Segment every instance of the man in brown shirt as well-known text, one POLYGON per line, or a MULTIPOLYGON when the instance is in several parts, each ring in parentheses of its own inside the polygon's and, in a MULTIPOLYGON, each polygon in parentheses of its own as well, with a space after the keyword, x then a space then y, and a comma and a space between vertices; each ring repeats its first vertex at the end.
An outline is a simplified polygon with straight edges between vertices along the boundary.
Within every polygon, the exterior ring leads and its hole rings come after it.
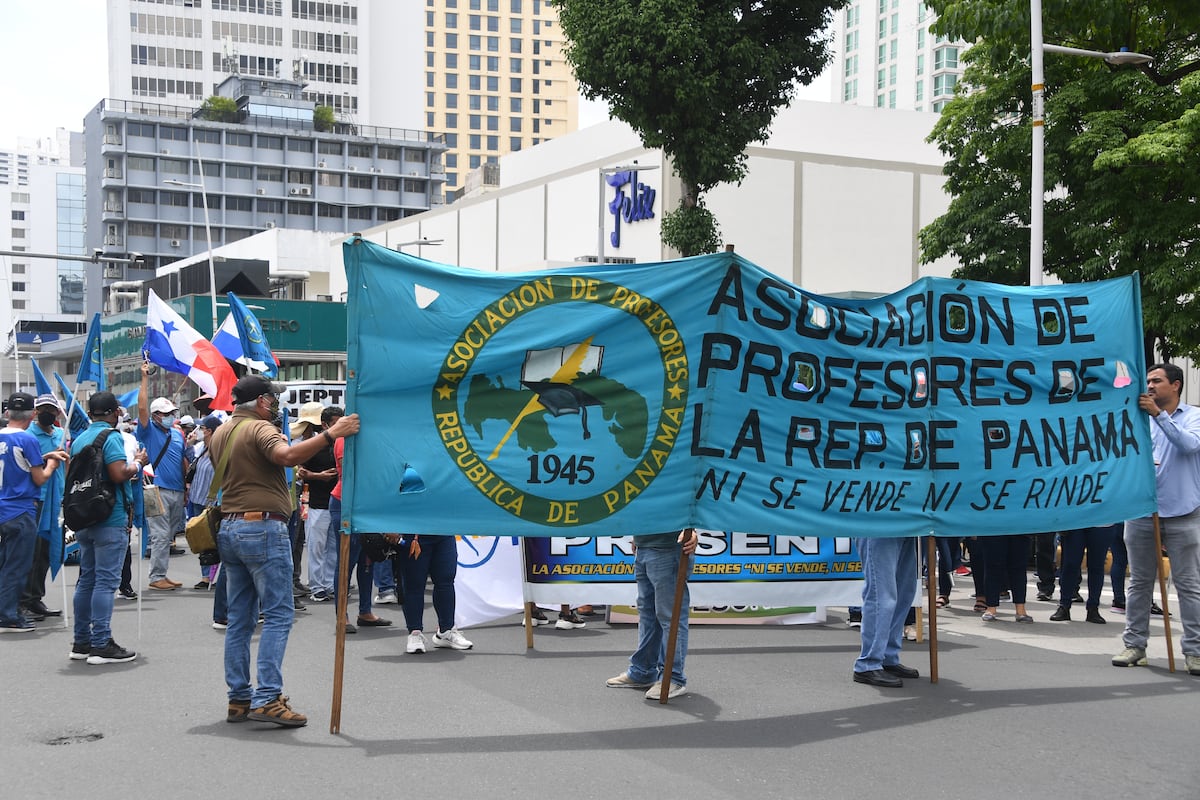
POLYGON ((307 717, 291 709, 282 691, 282 663, 294 616, 292 589, 293 561, 287 524, 293 507, 283 468, 300 464, 336 439, 356 434, 360 428, 357 414, 346 415, 319 436, 289 445, 273 422, 279 408, 279 396, 286 388, 254 374, 241 378, 233 388, 234 415, 214 432, 209 444, 213 462, 219 466, 228 447, 229 455, 221 488, 221 508, 224 514, 217 539, 227 580, 228 616, 224 656, 228 698, 227 722, 260 721, 293 727, 305 726, 307 717), (257 657, 257 687, 250 682, 250 642, 260 609, 264 619, 257 657))

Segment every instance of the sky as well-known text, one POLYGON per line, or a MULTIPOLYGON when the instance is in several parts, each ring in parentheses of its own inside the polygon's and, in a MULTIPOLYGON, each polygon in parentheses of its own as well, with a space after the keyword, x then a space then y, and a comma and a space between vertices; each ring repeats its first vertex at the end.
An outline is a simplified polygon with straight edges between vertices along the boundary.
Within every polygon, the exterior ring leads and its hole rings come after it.
MULTIPOLYGON (((0 85, 0 107, 6 111, 0 115, 0 148, 12 148, 19 139, 53 138, 56 128, 82 131, 84 117, 108 92, 108 80, 106 4, 105 0, 0 0, 0 28, 4 31, 3 44, 0 48, 0 75, 9 76, 0 85)), ((578 125, 582 128, 607 120, 607 106, 580 98, 578 125)), ((814 85, 800 90, 798 96, 803 99, 828 100, 828 81, 819 79, 814 85)))

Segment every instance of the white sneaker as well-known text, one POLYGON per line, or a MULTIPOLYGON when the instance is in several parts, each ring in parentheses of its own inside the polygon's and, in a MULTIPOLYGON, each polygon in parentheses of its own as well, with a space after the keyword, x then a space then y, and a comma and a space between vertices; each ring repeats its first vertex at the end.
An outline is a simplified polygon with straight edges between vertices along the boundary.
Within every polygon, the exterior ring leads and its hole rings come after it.
POLYGON ((451 648, 457 650, 467 650, 473 648, 473 643, 465 638, 456 627, 444 632, 436 631, 432 638, 434 647, 443 648, 451 648))
MULTIPOLYGON (((653 700, 661 700, 661 682, 657 682, 649 688, 644 695, 646 699, 653 700)), ((668 700, 687 693, 686 686, 672 682, 669 687, 668 694, 668 700)))
POLYGON ((612 688, 618 688, 645 689, 654 685, 652 682, 640 682, 633 679, 628 675, 628 670, 606 681, 606 686, 612 688))
POLYGON ((426 641, 422 631, 414 631, 409 634, 406 646, 406 652, 410 654, 426 652, 426 641))
POLYGON ((382 593, 374 598, 374 604, 378 605, 383 604, 397 604, 398 600, 395 592, 388 592, 382 593))

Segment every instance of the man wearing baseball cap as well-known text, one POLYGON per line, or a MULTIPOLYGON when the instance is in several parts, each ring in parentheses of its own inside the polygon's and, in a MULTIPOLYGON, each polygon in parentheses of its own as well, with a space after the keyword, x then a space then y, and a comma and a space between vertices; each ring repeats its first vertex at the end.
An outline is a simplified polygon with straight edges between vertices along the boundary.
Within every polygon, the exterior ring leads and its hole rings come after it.
POLYGON ((27 430, 33 418, 35 398, 27 393, 17 392, 9 397, 6 410, 7 424, 0 431, 0 469, 4 479, 0 483, 0 633, 32 632, 37 626, 19 612, 18 600, 28 579, 36 534, 35 506, 41 487, 68 457, 60 448, 43 455, 36 438, 27 430))
POLYGON ((293 710, 283 694, 282 664, 294 616, 292 551, 288 531, 293 503, 285 475, 285 467, 300 465, 338 438, 354 435, 360 428, 356 413, 342 418, 318 436, 289 445, 273 422, 279 408, 279 396, 286 388, 255 374, 241 378, 232 389, 235 413, 209 437, 211 458, 218 463, 230 448, 222 488, 223 519, 217 536, 227 585, 228 610, 224 657, 228 704, 226 721, 236 723, 251 720, 291 727, 305 726, 308 718, 293 710), (257 654, 257 685, 251 682, 250 659, 251 641, 260 611, 264 619, 257 654))
MULTIPOLYGON (((37 525, 32 565, 20 604, 26 616, 37 621, 49 616, 61 616, 61 610, 49 608, 44 604, 46 575, 50 567, 50 543, 54 540, 62 541, 62 527, 59 514, 62 502, 65 474, 64 470, 54 474, 40 487, 40 497, 35 509, 37 525)), ((35 401, 35 422, 28 429, 36 438, 43 454, 64 448, 65 432, 58 423, 63 411, 60 403, 52 393, 38 395, 35 401)))
POLYGON ((165 511, 163 515, 147 517, 150 546, 149 588, 160 591, 169 591, 183 585, 167 576, 171 546, 175 535, 184 530, 185 478, 189 465, 184 435, 174 427, 178 407, 166 397, 158 397, 147 405, 149 371, 153 365, 144 361, 138 401, 138 425, 135 434, 152 458, 153 484, 158 487, 165 511))

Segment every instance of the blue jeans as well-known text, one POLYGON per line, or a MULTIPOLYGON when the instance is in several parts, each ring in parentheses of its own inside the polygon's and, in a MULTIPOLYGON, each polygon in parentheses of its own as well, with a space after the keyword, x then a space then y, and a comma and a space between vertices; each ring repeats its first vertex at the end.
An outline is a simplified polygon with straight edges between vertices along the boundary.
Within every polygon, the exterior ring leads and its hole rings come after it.
POLYGON ((111 629, 114 595, 121 581, 121 574, 129 544, 129 533, 124 527, 95 526, 75 532, 80 556, 79 575, 73 600, 75 618, 74 627, 74 643, 89 643, 92 647, 103 648, 112 637, 111 629))
MULTIPOLYGON (((347 582, 345 586, 335 587, 333 594, 335 601, 342 590, 349 590, 349 582, 352 578, 357 585, 358 597, 358 615, 363 616, 370 616, 373 612, 373 581, 372 568, 362 551, 361 538, 352 534, 349 538, 349 562, 351 566, 347 574, 347 582)), ((340 531, 335 540, 339 542, 338 557, 334 563, 336 569, 335 576, 341 574, 340 541, 340 531)), ((347 610, 350 606, 348 598, 347 603, 347 610)))
POLYGON ((1087 553, 1088 591, 1086 609, 1098 609, 1105 578, 1105 560, 1115 536, 1123 527, 1119 524, 1060 532, 1061 553, 1060 584, 1060 606, 1069 609, 1080 587, 1082 578, 1081 565, 1085 548, 1087 553))
POLYGON ((22 514, 0 525, 0 622, 15 623, 19 621, 19 600, 26 585, 32 563, 36 534, 36 518, 31 508, 28 513, 22 514))
MULTIPOLYGON (((675 588, 682 550, 680 546, 664 548, 638 546, 635 555, 635 576, 638 588, 639 636, 637 648, 631 656, 628 672, 630 679, 640 683, 661 682, 666 660, 666 651, 673 611, 675 588)), ((674 656, 671 668, 671 683, 687 685, 684 667, 688 644, 690 594, 685 585, 674 656)))
POLYGON ((1112 605, 1123 609, 1126 604, 1126 596, 1125 592, 1126 576, 1129 562, 1122 532, 1119 528, 1113 539, 1111 547, 1112 561, 1110 569, 1110 579, 1113 595, 1112 605))
POLYGON ((388 592, 395 593, 396 589, 396 585, 395 576, 393 571, 392 564, 388 559, 378 563, 374 563, 372 569, 374 582, 380 594, 383 594, 388 592))
POLYGON ((421 553, 417 558, 410 557, 407 545, 401 557, 401 581, 403 589, 403 609, 406 625, 410 632, 423 630, 424 602, 426 582, 432 580, 433 585, 432 600, 438 623, 438 630, 447 631, 455 626, 455 593, 454 584, 457 568, 457 544, 455 536, 431 536, 419 537, 421 553))
POLYGON ((900 663, 900 653, 905 621, 912 607, 917 579, 917 540, 912 537, 855 539, 862 562, 864 578, 861 630, 861 652, 854 665, 854 672, 865 672, 900 663))
POLYGON ((227 584, 228 624, 225 641, 224 664, 229 700, 251 700, 251 708, 259 708, 282 694, 282 663, 294 617, 292 586, 292 555, 287 523, 273 520, 253 521, 225 518, 217 535, 227 584), (257 656, 257 687, 252 687, 250 680, 250 644, 260 610, 264 618, 257 656))
MULTIPOLYGON (((1183 627, 1181 650, 1187 656, 1200 656, 1200 509, 1182 517, 1160 518, 1161 540, 1170 560, 1171 577, 1176 590, 1179 604, 1178 615, 1183 627)), ((1145 648, 1149 637, 1149 620, 1153 591, 1157 581, 1156 560, 1159 554, 1155 552, 1152 517, 1125 522, 1124 538, 1129 560, 1130 578, 1128 583, 1126 625, 1123 638, 1126 647, 1145 648)))

